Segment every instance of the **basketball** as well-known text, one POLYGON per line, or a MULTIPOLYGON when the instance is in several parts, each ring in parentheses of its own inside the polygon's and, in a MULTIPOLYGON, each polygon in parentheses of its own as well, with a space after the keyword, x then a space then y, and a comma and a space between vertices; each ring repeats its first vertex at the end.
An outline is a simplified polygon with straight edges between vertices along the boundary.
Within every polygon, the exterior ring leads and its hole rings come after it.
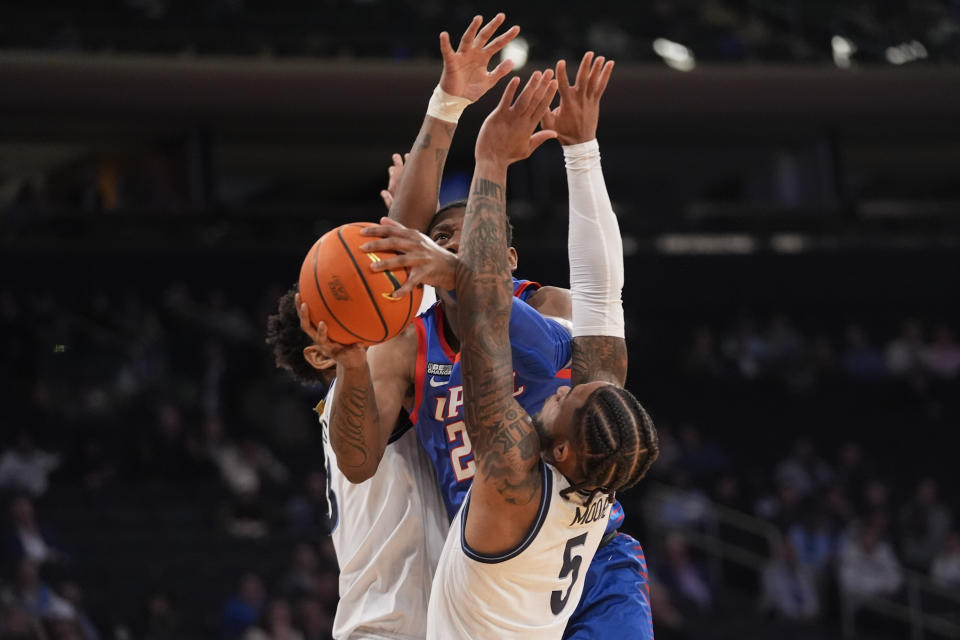
POLYGON ((362 251, 359 246, 373 239, 361 234, 361 230, 373 223, 348 223, 326 233, 313 245, 303 262, 299 278, 299 291, 303 302, 307 304, 312 324, 326 322, 329 340, 343 344, 362 343, 368 345, 381 343, 397 335, 405 329, 415 316, 422 298, 422 289, 417 287, 410 296, 394 299, 391 294, 401 287, 408 276, 408 269, 379 272, 369 270, 372 263, 395 256, 396 252, 384 251, 376 253, 362 251))

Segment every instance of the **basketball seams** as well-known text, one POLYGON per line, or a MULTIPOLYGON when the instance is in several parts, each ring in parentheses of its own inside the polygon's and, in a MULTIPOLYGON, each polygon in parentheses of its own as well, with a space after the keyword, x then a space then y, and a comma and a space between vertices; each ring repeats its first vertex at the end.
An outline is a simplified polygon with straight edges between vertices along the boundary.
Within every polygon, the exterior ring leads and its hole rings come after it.
MULTIPOLYGON (((337 228, 337 235, 347 255, 350 259, 363 285, 364 289, 367 293, 383 329, 383 337, 373 342, 381 342, 386 340, 390 334, 390 328, 381 311, 378 302, 370 288, 369 284, 352 251, 343 236, 342 228, 337 228)), ((336 321, 342 325, 339 320, 336 321)))
POLYGON ((321 238, 315 245, 313 249, 314 257, 314 263, 312 273, 317 291, 324 306, 332 319, 343 329, 352 336, 361 341, 366 341, 366 339, 350 330, 337 316, 326 300, 318 275, 320 249, 322 244, 323 238, 321 238))

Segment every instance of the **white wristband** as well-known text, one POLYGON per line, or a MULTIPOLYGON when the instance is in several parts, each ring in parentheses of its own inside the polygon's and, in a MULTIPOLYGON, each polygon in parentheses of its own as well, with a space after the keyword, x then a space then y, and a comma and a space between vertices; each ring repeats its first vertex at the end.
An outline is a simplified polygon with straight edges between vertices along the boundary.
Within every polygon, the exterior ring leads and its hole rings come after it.
POLYGON ((434 90, 428 105, 427 111, 427 115, 437 119, 452 123, 457 123, 463 111, 472 101, 468 99, 448 94, 438 86, 434 90))

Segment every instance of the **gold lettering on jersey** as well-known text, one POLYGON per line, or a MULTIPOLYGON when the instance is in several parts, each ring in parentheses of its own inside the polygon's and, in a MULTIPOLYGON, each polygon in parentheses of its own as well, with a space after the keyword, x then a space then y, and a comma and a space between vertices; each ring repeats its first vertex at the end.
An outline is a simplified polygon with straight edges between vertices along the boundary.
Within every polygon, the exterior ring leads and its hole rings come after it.
POLYGON ((609 503, 605 496, 595 500, 590 504, 585 506, 583 510, 578 506, 573 520, 569 526, 581 525, 585 525, 602 519, 606 520, 609 516, 607 511, 609 503))

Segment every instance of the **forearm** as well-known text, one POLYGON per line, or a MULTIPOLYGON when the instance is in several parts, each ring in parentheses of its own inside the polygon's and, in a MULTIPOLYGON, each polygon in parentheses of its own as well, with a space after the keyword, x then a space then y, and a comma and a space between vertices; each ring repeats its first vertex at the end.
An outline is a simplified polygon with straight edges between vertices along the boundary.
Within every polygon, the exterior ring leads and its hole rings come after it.
POLYGON ((363 482, 374 474, 384 451, 386 443, 381 433, 379 413, 368 364, 364 363, 361 367, 346 367, 338 364, 336 384, 330 422, 330 443, 336 455, 338 466, 348 480, 354 483, 363 482))
POLYGON ((601 379, 621 384, 625 381, 627 360, 624 338, 624 316, 621 295, 624 279, 623 250, 619 227, 606 189, 600 162, 599 147, 595 139, 589 142, 564 147, 569 192, 570 214, 568 237, 574 345, 573 350, 573 384, 601 379))
POLYGON ((456 272, 466 419, 469 434, 479 455, 489 446, 490 438, 483 426, 493 423, 504 398, 512 398, 512 361, 509 339, 510 308, 512 299, 510 269, 507 257, 505 202, 506 165, 478 159, 464 219, 459 263, 456 272))
POLYGON ((448 152, 457 124, 427 115, 411 150, 389 212, 389 217, 409 227, 425 233, 437 209, 438 194, 448 152))

